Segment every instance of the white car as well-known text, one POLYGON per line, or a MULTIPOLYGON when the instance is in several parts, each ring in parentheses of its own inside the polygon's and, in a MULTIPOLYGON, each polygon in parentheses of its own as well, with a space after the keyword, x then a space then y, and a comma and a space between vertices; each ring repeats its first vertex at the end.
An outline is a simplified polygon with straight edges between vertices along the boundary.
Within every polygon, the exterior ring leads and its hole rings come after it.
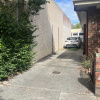
POLYGON ((77 48, 81 47, 82 41, 80 37, 70 37, 68 38, 67 38, 65 42, 64 47, 79 47, 77 48))
POLYGON ((84 41, 84 33, 72 33, 72 37, 80 37, 83 43, 84 41))

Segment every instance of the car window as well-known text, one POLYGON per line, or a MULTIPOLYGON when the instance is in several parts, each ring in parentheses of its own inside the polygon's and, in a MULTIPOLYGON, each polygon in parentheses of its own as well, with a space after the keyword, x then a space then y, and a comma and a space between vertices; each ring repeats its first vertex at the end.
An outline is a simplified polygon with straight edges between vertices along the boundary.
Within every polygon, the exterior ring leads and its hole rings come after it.
POLYGON ((78 35, 78 33, 73 33, 73 37, 74 36, 78 35))
POLYGON ((79 33, 79 35, 84 35, 84 33, 79 33))
POLYGON ((69 37, 71 38, 67 38, 67 40, 77 40, 77 38, 75 37, 69 37))

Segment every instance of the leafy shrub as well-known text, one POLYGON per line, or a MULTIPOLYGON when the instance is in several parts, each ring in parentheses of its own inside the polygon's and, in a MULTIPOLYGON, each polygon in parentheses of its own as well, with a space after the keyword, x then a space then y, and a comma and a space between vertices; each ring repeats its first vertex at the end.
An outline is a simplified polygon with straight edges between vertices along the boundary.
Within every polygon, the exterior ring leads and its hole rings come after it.
POLYGON ((1 35, 0 40, 0 80, 3 80, 8 78, 8 76, 11 76, 17 73, 17 72, 21 72, 26 70, 30 67, 31 61, 32 58, 35 53, 36 52, 32 52, 32 48, 37 45, 34 42, 34 38, 37 37, 32 35, 33 33, 36 29, 36 27, 31 25, 29 20, 28 17, 30 17, 24 11, 22 15, 21 15, 23 19, 20 20, 20 22, 16 20, 16 16, 14 16, 9 7, 5 5, 1 4, 3 5, 0 5, 0 37, 1 35))
POLYGON ((29 20, 30 16, 31 15, 35 16, 34 15, 38 14, 39 10, 44 9, 40 6, 42 5, 48 2, 49 1, 43 0, 30 0, 27 2, 24 1, 26 0, 18 0, 17 4, 15 1, 16 0, 0 0, 0 80, 2 80, 6 79, 10 76, 12 76, 16 74, 17 72, 21 72, 27 70, 30 66, 32 58, 35 53, 32 49, 36 45, 33 39, 37 37, 32 34, 38 29, 35 26, 31 25, 31 20, 29 20), (25 4, 26 6, 24 10, 24 8, 25 4))

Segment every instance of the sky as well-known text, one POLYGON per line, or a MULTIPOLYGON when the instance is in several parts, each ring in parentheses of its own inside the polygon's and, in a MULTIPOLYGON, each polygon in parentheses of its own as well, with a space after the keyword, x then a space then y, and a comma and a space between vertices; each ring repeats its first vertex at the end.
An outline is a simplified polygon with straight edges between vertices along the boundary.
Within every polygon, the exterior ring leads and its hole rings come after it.
POLYGON ((79 22, 76 12, 75 13, 74 8, 72 0, 54 0, 57 4, 67 16, 71 21, 74 26, 76 23, 80 23, 79 22))

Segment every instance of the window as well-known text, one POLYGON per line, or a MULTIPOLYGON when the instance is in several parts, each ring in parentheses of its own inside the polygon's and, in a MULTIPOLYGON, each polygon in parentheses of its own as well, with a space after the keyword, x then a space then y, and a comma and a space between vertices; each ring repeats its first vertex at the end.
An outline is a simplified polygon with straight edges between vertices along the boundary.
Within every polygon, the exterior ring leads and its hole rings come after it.
POLYGON ((78 33, 73 33, 73 37, 74 36, 78 35, 78 33))
POLYGON ((84 35, 84 33, 79 33, 79 35, 84 35))
POLYGON ((67 40, 77 40, 77 38, 75 37, 69 37, 71 38, 67 38, 67 40))

